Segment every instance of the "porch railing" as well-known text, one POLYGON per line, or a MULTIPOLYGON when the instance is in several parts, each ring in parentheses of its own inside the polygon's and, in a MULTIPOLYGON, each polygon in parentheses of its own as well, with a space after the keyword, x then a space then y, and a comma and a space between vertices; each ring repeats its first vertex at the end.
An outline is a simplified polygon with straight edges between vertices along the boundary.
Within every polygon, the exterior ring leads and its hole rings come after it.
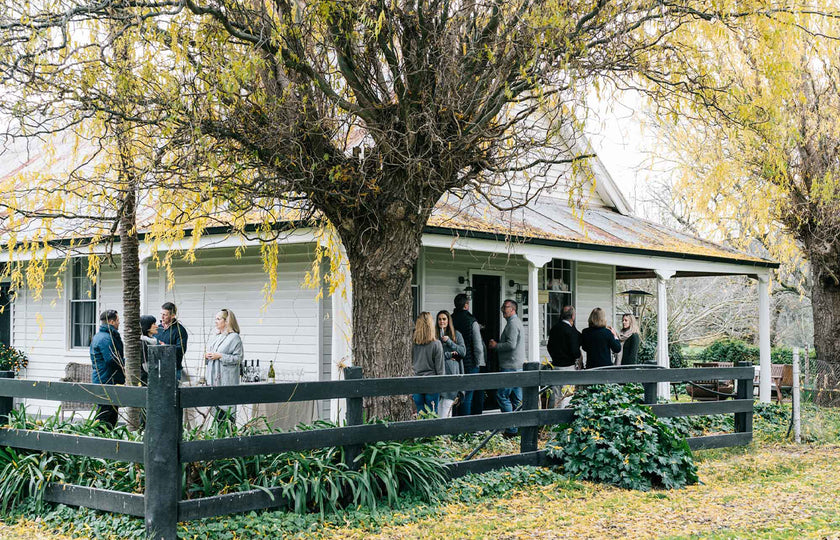
POLYGON ((0 430, 0 445, 31 450, 64 453, 145 464, 145 491, 143 495, 65 484, 49 484, 43 497, 48 501, 143 517, 149 538, 174 539, 178 522, 234 513, 286 506, 279 487, 181 501, 181 463, 195 462, 343 445, 347 462, 350 466, 364 443, 456 434, 516 427, 521 431, 520 454, 448 463, 450 478, 515 465, 537 465, 546 463, 546 452, 538 449, 537 438, 540 427, 573 421, 573 409, 538 410, 540 386, 641 383, 645 388, 645 400, 659 417, 734 414, 735 432, 687 439, 692 449, 745 445, 752 441, 753 367, 586 371, 539 371, 539 364, 529 363, 522 372, 423 377, 364 379, 358 366, 345 369, 345 380, 339 381, 218 387, 178 387, 176 383, 174 347, 150 347, 148 388, 0 379, 0 423, 10 413, 13 397, 58 401, 74 400, 128 407, 147 407, 144 442, 4 428, 0 430), (346 399, 346 422, 342 427, 209 440, 182 441, 183 408, 300 401, 336 398, 346 399), (371 424, 362 424, 362 400, 366 397, 492 389, 503 387, 523 387, 523 407, 519 412, 371 424), (738 381, 736 399, 728 401, 657 404, 656 383, 730 378, 738 381))

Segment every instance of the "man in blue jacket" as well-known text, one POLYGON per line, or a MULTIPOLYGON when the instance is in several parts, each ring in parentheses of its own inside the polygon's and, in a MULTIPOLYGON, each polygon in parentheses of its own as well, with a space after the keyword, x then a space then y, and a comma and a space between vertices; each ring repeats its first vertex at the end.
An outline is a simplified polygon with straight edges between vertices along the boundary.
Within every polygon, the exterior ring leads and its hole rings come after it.
POLYGON ((155 337, 161 342, 166 345, 171 345, 175 346, 176 358, 176 377, 179 382, 181 380, 183 367, 183 358, 187 349, 188 337, 186 329, 177 319, 177 308, 173 302, 166 302, 161 307, 161 324, 155 337))
MULTIPOLYGON (((101 326, 91 341, 90 350, 90 355, 92 367, 92 383, 99 384, 125 384, 123 341, 118 331, 120 322, 116 310, 105 310, 100 317, 101 326)), ((96 417, 101 423, 113 428, 118 420, 118 407, 111 405, 99 405, 96 417)))

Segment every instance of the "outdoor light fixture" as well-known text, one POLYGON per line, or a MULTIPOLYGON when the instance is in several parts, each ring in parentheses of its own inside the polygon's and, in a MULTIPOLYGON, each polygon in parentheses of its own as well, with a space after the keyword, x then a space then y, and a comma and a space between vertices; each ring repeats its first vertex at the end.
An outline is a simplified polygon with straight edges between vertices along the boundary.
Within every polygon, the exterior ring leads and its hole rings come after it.
POLYGON ((458 276, 458 283, 461 284, 468 283, 464 289, 464 293, 471 299, 473 288, 468 277, 462 276, 458 276))
POLYGON ((638 318, 645 305, 648 296, 652 296, 652 294, 642 290, 628 290, 620 293, 619 294, 627 296, 627 302, 630 306, 633 312, 633 315, 638 318))
POLYGON ((522 284, 518 283, 513 280, 509 280, 508 287, 516 287, 516 290, 514 294, 516 302, 524 306, 528 305, 528 290, 523 288, 522 284))

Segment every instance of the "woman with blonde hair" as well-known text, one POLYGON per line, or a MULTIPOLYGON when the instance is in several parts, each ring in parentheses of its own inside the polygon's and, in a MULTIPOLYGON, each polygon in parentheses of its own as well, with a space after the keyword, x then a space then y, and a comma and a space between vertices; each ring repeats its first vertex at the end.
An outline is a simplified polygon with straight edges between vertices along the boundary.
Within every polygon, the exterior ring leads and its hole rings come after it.
MULTIPOLYGON (((436 339, 434 322, 429 312, 421 312, 415 324, 412 355, 413 363, 413 369, 415 376, 443 375, 445 371, 443 349, 440 341, 436 339)), ((431 412, 437 412, 440 393, 419 393, 413 395, 418 414, 424 411, 431 412)))
MULTIPOLYGON (((206 378, 208 386, 216 386, 239 385, 240 364, 245 356, 238 323, 233 312, 227 309, 222 309, 214 316, 215 334, 210 340, 207 346, 207 351, 204 356, 207 367, 207 374, 206 378)), ((235 417, 235 406, 219 406, 216 410, 217 422, 235 417)))
POLYGON ((640 345, 640 333, 638 321, 633 314, 625 313, 622 318, 622 327, 618 334, 618 338, 622 346, 621 352, 617 354, 617 365, 630 365, 638 363, 638 353, 640 345))
POLYGON ((581 347, 586 353, 586 369, 609 366, 613 365, 611 352, 618 353, 621 349, 621 345, 614 330, 606 325, 606 314, 600 307, 596 307, 591 313, 588 320, 588 327, 581 332, 581 347))

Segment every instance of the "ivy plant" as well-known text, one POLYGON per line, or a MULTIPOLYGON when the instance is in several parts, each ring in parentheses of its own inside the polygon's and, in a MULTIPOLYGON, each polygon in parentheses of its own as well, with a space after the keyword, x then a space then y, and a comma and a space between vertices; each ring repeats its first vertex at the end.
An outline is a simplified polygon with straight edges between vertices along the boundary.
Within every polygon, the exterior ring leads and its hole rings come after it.
POLYGON ((670 425, 659 420, 643 402, 643 390, 637 385, 595 385, 586 387, 579 387, 571 404, 575 411, 575 417, 571 424, 561 424, 553 428, 554 435, 547 445, 548 455, 559 463, 569 477, 615 485, 624 488, 646 491, 656 487, 679 488, 698 482, 697 470, 687 443, 670 425))

